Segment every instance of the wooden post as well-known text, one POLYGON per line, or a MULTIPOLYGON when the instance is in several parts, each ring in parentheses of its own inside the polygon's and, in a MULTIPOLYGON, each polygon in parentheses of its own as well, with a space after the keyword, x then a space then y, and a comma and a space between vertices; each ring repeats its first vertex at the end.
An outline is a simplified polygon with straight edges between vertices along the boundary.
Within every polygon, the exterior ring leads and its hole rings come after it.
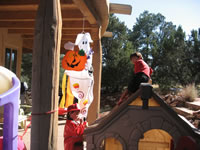
POLYGON ((5 44, 7 36, 7 29, 0 29, 0 65, 3 66, 5 65, 5 44))
POLYGON ((95 121, 98 116, 100 109, 100 97, 101 85, 101 81, 102 63, 102 54, 101 39, 100 35, 101 31, 101 28, 96 28, 98 29, 92 29, 91 34, 92 38, 94 42, 93 43, 92 49, 94 50, 93 60, 94 76, 94 90, 93 88, 94 99, 90 107, 89 108, 88 115, 88 119, 87 119, 89 124, 90 124, 94 121, 95 121))
POLYGON ((58 111, 52 113, 46 114, 45 113, 50 111, 57 110, 58 106, 58 93, 59 73, 60 53, 61 33, 62 23, 60 5, 60 0, 40 0, 38 9, 37 14, 35 30, 34 44, 33 55, 32 78, 32 115, 31 138, 31 150, 57 150, 57 139, 58 125, 57 127, 58 119, 58 111))

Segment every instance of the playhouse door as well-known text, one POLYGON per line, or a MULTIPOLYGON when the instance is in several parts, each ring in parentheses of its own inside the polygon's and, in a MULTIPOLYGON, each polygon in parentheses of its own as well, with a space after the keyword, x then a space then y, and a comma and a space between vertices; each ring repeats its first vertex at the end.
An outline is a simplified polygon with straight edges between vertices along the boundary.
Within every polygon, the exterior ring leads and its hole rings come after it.
POLYGON ((123 150, 122 144, 121 144, 119 140, 115 139, 116 138, 108 137, 110 138, 106 138, 104 141, 104 147, 103 145, 104 148, 102 149, 107 150, 123 150))
POLYGON ((172 138, 168 133, 163 130, 157 129, 153 129, 151 130, 150 130, 144 133, 144 138, 142 139, 140 139, 138 147, 139 150, 170 150, 171 148, 171 144, 172 138))

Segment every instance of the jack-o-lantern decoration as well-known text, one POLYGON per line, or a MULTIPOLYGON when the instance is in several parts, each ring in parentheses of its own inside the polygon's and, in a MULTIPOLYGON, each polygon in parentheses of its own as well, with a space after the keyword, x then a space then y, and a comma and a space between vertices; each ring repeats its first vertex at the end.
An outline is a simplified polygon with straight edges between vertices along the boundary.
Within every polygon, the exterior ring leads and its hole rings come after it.
POLYGON ((85 67, 85 65, 87 61, 87 57, 84 51, 83 50, 75 51, 71 50, 67 52, 62 61, 62 67, 66 70, 82 71, 85 67))

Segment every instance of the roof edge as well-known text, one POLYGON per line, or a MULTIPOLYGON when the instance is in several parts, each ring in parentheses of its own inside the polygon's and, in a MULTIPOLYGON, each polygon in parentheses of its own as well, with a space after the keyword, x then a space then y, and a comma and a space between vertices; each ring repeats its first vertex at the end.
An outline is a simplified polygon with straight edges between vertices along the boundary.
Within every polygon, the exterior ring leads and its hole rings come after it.
POLYGON ((153 97, 155 101, 159 103, 162 108, 170 115, 173 116, 176 121, 180 124, 194 137, 198 139, 200 139, 200 130, 193 128, 180 117, 172 108, 168 105, 153 91, 151 87, 152 87, 151 85, 146 83, 147 84, 141 84, 140 89, 139 89, 133 94, 129 97, 129 99, 120 105, 118 106, 117 104, 111 111, 111 112, 102 118, 98 119, 87 128, 86 129, 84 133, 86 135, 91 133, 92 132, 98 131, 104 128, 106 124, 108 124, 110 121, 112 119, 120 113, 125 112, 125 108, 138 97, 141 96, 142 100, 145 97, 149 97, 149 98, 153 97), (146 90, 152 90, 148 93, 144 93, 146 92, 144 91, 149 92, 146 90))

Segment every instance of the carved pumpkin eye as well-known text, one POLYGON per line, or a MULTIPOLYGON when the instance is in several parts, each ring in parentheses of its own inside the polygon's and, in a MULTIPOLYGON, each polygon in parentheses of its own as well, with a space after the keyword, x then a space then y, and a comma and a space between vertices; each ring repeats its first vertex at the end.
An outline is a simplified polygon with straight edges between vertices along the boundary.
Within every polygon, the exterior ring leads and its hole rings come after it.
POLYGON ((77 51, 73 51, 71 50, 67 52, 62 61, 62 66, 65 70, 69 70, 80 71, 84 69, 85 68, 85 64, 87 60, 87 57, 84 51, 83 50, 77 51))

